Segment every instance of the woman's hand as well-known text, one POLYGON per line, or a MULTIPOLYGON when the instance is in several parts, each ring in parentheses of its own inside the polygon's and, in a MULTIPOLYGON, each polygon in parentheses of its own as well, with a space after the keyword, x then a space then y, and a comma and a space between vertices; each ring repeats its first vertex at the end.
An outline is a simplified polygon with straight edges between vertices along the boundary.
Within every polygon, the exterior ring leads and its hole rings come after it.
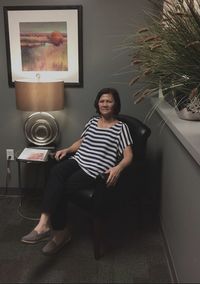
POLYGON ((58 161, 60 160, 68 154, 73 153, 75 153, 79 148, 82 142, 82 139, 80 139, 78 140, 71 145, 70 147, 62 149, 56 152, 54 157, 56 157, 54 158, 58 161))
POLYGON ((133 154, 131 146, 130 145, 126 147, 123 152, 123 158, 117 166, 111 168, 106 171, 106 174, 110 174, 109 175, 107 179, 107 187, 114 186, 115 186, 122 171, 131 163, 133 158, 133 154))
POLYGON ((55 154, 55 158, 58 162, 60 160, 67 155, 68 151, 68 148, 64 148, 66 149, 58 150, 55 154))
POLYGON ((107 186, 108 187, 115 186, 117 182, 122 170, 121 169, 119 165, 116 166, 111 168, 104 173, 108 174, 108 177, 106 182, 107 186))

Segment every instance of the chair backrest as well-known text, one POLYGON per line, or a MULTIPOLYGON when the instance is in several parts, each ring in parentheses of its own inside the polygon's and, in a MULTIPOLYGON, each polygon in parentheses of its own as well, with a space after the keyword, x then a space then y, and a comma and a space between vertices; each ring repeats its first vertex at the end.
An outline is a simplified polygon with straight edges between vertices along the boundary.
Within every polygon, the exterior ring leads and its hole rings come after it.
POLYGON ((145 157, 147 140, 151 133, 151 132, 150 128, 138 119, 129 115, 119 114, 117 117, 119 120, 127 124, 129 128, 133 141, 134 161, 137 160, 143 160, 145 157))

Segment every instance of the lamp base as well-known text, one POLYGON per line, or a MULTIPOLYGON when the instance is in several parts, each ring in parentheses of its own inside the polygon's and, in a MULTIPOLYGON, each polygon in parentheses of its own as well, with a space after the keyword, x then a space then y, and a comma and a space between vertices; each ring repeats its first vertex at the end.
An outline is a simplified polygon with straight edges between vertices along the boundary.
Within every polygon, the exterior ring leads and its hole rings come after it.
POLYGON ((24 129, 25 136, 28 142, 32 144, 33 145, 40 146, 45 147, 43 146, 53 145, 58 143, 59 133, 59 127, 57 122, 54 117, 50 114, 46 112, 36 112, 29 116, 25 122, 24 129))

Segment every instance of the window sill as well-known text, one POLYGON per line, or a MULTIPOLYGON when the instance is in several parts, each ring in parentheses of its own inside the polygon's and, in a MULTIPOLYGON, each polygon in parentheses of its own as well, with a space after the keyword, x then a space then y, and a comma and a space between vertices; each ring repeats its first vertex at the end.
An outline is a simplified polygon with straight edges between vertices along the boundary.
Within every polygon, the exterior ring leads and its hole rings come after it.
POLYGON ((165 100, 157 98, 152 98, 151 101, 152 105, 158 104, 158 106, 156 110, 164 121, 179 140, 188 151, 195 161, 200 165, 200 121, 189 121, 181 119, 177 116, 176 112, 173 107, 168 104, 165 100))

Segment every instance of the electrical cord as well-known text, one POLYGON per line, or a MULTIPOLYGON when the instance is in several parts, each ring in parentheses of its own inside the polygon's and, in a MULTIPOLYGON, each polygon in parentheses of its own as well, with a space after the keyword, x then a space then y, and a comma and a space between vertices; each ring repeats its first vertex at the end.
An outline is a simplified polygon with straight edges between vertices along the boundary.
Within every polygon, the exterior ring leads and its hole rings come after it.
POLYGON ((8 184, 10 179, 11 173, 10 166, 11 156, 8 156, 8 158, 6 164, 6 170, 5 185, 5 190, 3 194, 0 194, 0 197, 1 199, 13 197, 14 198, 18 198, 21 196, 19 195, 9 195, 8 192, 8 184))
POLYGON ((5 193, 3 194, 7 195, 8 185, 10 178, 11 174, 10 165, 11 156, 9 156, 6 163, 6 174, 5 189, 5 193))
POLYGON ((27 220, 38 221, 39 219, 40 218, 35 218, 24 215, 24 212, 23 214, 21 210, 22 206, 20 202, 17 209, 17 214, 18 212, 19 216, 27 220))

